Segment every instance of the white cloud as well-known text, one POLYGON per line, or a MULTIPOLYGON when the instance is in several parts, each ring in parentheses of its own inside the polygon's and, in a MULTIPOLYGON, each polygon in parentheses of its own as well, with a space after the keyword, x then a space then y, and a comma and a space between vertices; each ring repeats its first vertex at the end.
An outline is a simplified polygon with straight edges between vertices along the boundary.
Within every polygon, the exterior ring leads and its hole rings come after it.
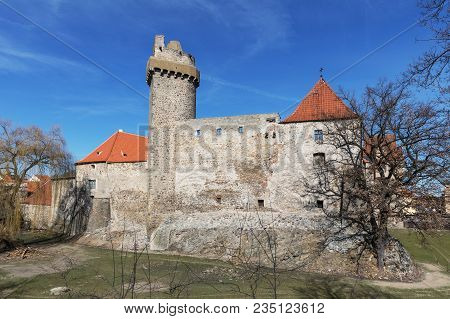
POLYGON ((267 0, 249 0, 245 1, 237 0, 220 1, 206 0, 193 0, 189 1, 179 0, 154 0, 155 3, 161 6, 168 6, 176 9, 185 8, 193 10, 204 11, 218 23, 229 29, 233 28, 233 32, 238 36, 245 33, 249 40, 243 47, 245 51, 244 57, 250 57, 260 52, 270 46, 285 46, 289 44, 288 40, 292 21, 292 17, 281 1, 267 0))
POLYGON ((59 70, 64 70, 68 68, 86 71, 91 71, 91 68, 86 65, 73 60, 45 54, 33 51, 29 49, 24 49, 14 44, 6 38, 0 35, 0 69, 5 71, 16 72, 32 71, 33 70, 40 65, 50 66, 58 69, 59 70))
POLYGON ((25 72, 29 70, 29 68, 23 63, 14 59, 4 56, 0 55, 0 72, 25 72))
POLYGON ((252 87, 231 82, 215 77, 203 74, 202 77, 203 80, 210 82, 214 84, 229 87, 236 89, 241 90, 258 95, 285 101, 294 102, 298 100, 298 98, 293 97, 289 97, 275 94, 259 89, 252 87))

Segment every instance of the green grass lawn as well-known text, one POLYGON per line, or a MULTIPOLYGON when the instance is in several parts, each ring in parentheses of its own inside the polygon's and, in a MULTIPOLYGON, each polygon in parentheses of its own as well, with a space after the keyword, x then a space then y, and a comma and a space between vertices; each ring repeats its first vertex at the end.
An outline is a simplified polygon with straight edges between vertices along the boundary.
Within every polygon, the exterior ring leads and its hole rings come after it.
MULTIPOLYGON (((157 254, 142 254, 135 263, 136 256, 131 253, 120 253, 105 249, 77 246, 88 257, 80 264, 60 272, 43 274, 28 278, 12 278, 0 269, 0 296, 11 298, 52 298, 49 291, 52 287, 68 286, 72 291, 63 297, 82 298, 132 298, 251 298, 250 285, 252 281, 241 277, 235 268, 223 262, 214 260, 157 254), (132 280, 133 266, 136 265, 136 279, 137 285, 133 296, 127 289, 132 280), (149 289, 148 282, 153 288, 149 289)), ((297 272, 280 274, 278 298, 450 298, 450 286, 439 289, 396 289, 373 286, 361 280, 337 276, 297 272)), ((416 261, 442 264, 449 255, 449 244, 450 232, 441 233, 437 236, 430 236, 427 245, 422 245, 417 237, 406 230, 393 230, 392 234, 401 240, 416 261)), ((260 298, 272 298, 272 291, 267 281, 261 280, 258 284, 256 296, 260 298)))
POLYGON ((450 231, 438 231, 428 232, 425 236, 419 235, 416 231, 407 229, 394 229, 389 231, 393 236, 400 240, 411 255, 415 261, 440 265, 448 272, 450 272, 450 231))
MULTIPOLYGON (((248 298, 250 293, 250 282, 239 278, 228 264, 218 261, 204 259, 153 254, 148 255, 144 254, 140 258, 137 264, 136 281, 140 286, 148 281, 159 284, 166 288, 161 291, 151 291, 147 287, 142 290, 138 288, 135 297, 144 298, 248 298)), ((0 274, 0 291, 14 289, 7 297, 12 298, 50 298, 49 289, 60 286, 69 286, 73 291, 66 297, 87 298, 121 297, 125 295, 121 288, 127 289, 131 278, 134 256, 129 254, 121 259, 116 251, 115 256, 115 270, 113 265, 112 252, 104 249, 85 247, 86 251, 92 258, 83 264, 70 270, 59 273, 40 275, 31 278, 15 279, 7 279, 4 273, 0 274), (122 264, 124 269, 122 277, 122 264)), ((373 298, 382 297, 389 298, 397 296, 352 279, 297 272, 299 273, 282 274, 280 278, 280 286, 278 293, 280 298, 373 298)), ((256 295, 261 298, 269 298, 273 296, 266 281, 260 280, 256 295)), ((131 292, 127 292, 126 297, 131 298, 131 292)))

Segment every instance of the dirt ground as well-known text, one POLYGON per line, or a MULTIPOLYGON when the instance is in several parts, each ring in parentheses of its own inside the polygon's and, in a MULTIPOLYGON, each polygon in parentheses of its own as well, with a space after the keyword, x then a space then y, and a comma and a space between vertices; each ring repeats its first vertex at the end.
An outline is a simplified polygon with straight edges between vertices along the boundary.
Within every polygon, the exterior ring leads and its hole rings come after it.
POLYGON ((423 268, 424 272, 423 280, 416 282, 400 282, 378 281, 375 280, 371 281, 367 281, 368 283, 383 287, 387 287, 403 289, 417 289, 438 288, 450 286, 450 276, 442 272, 444 269, 438 266, 431 264, 423 263, 418 264, 423 268))
MULTIPOLYGON (((96 249, 75 243, 58 243, 28 247, 24 247, 11 252, 0 253, 0 299, 12 293, 16 288, 4 287, 3 293, 1 287, 1 280, 34 280, 35 276, 60 273, 78 266, 95 264, 102 265, 110 261, 104 250, 97 248, 96 249)), ((450 285, 450 274, 437 266, 432 264, 420 264, 424 271, 423 281, 409 283, 372 280, 362 280, 347 278, 336 279, 318 274, 300 273, 304 279, 298 282, 298 287, 306 289, 309 294, 314 289, 320 292, 326 288, 327 283, 332 285, 331 290, 349 286, 350 281, 361 286, 360 298, 383 298, 383 292, 391 293, 390 289, 399 289, 397 293, 390 297, 415 298, 413 290, 422 290, 434 297, 447 296, 450 285)), ((168 283, 157 279, 149 286, 144 277, 136 282, 136 293, 144 292, 150 290, 157 292, 164 292, 168 290, 168 283)), ((205 259, 188 260, 190 267, 201 266, 203 272, 214 272, 213 276, 225 281, 222 269, 215 274, 215 266, 208 265, 212 261, 205 259)), ((22 297, 34 298, 48 295, 48 289, 59 286, 53 282, 48 281, 47 277, 41 277, 40 282, 47 287, 38 289, 36 293, 17 296, 22 297)), ((177 263, 169 260, 175 256, 159 254, 159 261, 154 261, 154 265, 168 272, 177 263)), ((84 282, 83 285, 98 285, 95 281, 99 275, 96 275, 84 282)), ((353 294, 336 295, 333 293, 334 298, 355 298, 353 294)), ((330 297, 328 293, 308 296, 319 298, 330 297)), ((211 297, 220 297, 220 295, 211 295, 211 297)), ((419 299, 421 295, 417 295, 419 299)))
POLYGON ((20 278, 29 278, 37 275, 61 272, 80 264, 92 257, 86 253, 84 247, 76 244, 54 244, 45 246, 31 247, 25 247, 9 252, 0 253, 0 271, 4 271, 9 276, 20 278))

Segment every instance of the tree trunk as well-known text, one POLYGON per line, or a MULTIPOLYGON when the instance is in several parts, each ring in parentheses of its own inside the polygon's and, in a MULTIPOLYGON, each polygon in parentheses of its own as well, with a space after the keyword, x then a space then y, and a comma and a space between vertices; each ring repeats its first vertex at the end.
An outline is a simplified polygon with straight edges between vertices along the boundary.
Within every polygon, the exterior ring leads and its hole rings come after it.
POLYGON ((383 271, 384 270, 385 260, 385 254, 386 246, 389 241, 389 235, 386 224, 385 226, 379 228, 378 230, 375 244, 376 246, 377 266, 379 271, 383 271))
POLYGON ((383 238, 379 238, 377 241, 377 266, 379 271, 383 271, 384 267, 385 248, 385 241, 383 238))
POLYGON ((382 209, 380 212, 379 224, 378 228, 376 232, 376 242, 377 266, 379 271, 383 271, 385 263, 385 252, 386 246, 389 241, 390 236, 388 232, 388 219, 389 213, 387 209, 382 209))

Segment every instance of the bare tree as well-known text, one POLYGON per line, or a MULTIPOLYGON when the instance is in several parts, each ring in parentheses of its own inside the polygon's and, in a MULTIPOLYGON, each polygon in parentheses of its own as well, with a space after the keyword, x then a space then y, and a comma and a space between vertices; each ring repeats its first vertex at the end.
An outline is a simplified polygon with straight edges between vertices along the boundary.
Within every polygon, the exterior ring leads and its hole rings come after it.
POLYGON ((391 245, 400 245, 389 235, 388 228, 392 222, 414 221, 418 227, 428 227, 434 224, 442 208, 436 198, 441 194, 443 186, 449 179, 449 112, 432 102, 424 103, 415 101, 405 87, 383 81, 374 87, 368 87, 360 100, 351 95, 343 93, 343 98, 358 116, 360 120, 325 122, 324 143, 329 145, 335 154, 315 166, 311 181, 305 182, 308 195, 325 199, 323 211, 328 218, 334 221, 336 226, 331 231, 328 240, 333 241, 351 240, 355 243, 360 257, 366 252, 370 252, 376 259, 379 271, 384 270, 386 258, 386 249, 391 245))
POLYGON ((23 193, 23 184, 31 174, 41 173, 56 174, 60 175, 70 166, 71 160, 71 156, 65 149, 65 141, 59 128, 52 128, 49 132, 45 132, 41 129, 35 126, 25 127, 15 127, 9 122, 0 120, 0 175, 4 182, 0 190, 2 193, 2 202, 0 216, 0 238, 11 241, 15 238, 21 226, 22 218, 20 206, 23 193))
POLYGON ((431 47, 426 52, 410 65, 409 69, 405 74, 405 81, 416 83, 423 87, 438 86, 442 92, 448 93, 448 65, 450 56, 449 35, 449 27, 448 23, 449 19, 449 0, 420 0, 419 5, 422 10, 422 17, 421 21, 423 25, 431 31, 431 36, 424 40, 431 43, 431 47))

